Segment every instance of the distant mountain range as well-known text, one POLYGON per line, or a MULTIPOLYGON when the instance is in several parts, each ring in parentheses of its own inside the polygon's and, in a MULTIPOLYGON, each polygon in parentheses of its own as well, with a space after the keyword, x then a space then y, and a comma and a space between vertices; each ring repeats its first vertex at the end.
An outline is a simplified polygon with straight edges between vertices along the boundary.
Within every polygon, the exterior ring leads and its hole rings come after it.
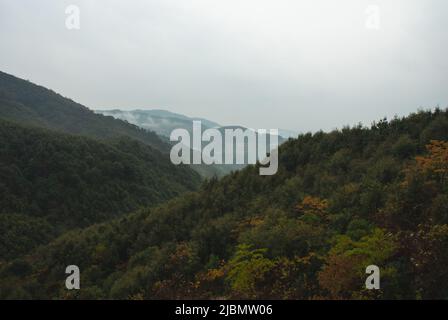
MULTIPOLYGON (((201 121, 203 129, 214 128, 227 128, 238 127, 243 129, 247 129, 244 127, 239 125, 231 126, 223 126, 217 122, 202 118, 188 116, 160 109, 130 110, 113 109, 109 110, 95 110, 95 112, 106 116, 111 116, 117 119, 123 120, 140 127, 146 129, 153 131, 160 135, 168 137, 174 129, 182 128, 188 130, 191 134, 192 124, 193 121, 201 121)), ((291 137, 296 138, 299 133, 289 130, 279 129, 279 136, 282 141, 291 137)))
MULTIPOLYGON (((186 129, 192 137, 193 121, 201 121, 202 131, 212 128, 218 129, 224 135, 225 129, 240 129, 245 130, 249 128, 238 125, 228 126, 224 126, 214 121, 197 117, 190 117, 180 114, 171 112, 166 110, 154 109, 142 110, 138 109, 134 110, 127 110, 114 109, 110 110, 96 110, 95 112, 104 116, 108 116, 128 122, 144 129, 156 132, 159 135, 168 139, 172 131, 176 129, 186 129)), ((221 176, 236 170, 242 169, 246 165, 228 164, 220 165, 203 166, 193 165, 191 166, 203 176, 210 176, 214 174, 221 176)), ((224 145, 224 151, 218 154, 224 159, 226 153, 230 152, 233 146, 234 163, 238 155, 243 156, 247 160, 247 146, 236 143, 232 146, 224 145)), ((279 129, 278 144, 280 145, 286 141, 290 137, 297 137, 298 133, 287 130, 279 129)), ((270 150, 277 146, 270 146, 270 142, 269 133, 265 138, 267 142, 267 149, 270 150)), ((193 150, 193 152, 200 152, 200 150, 193 150)), ((203 142, 202 148, 207 144, 203 142)))
POLYGON ((111 110, 95 110, 96 113, 107 116, 111 116, 117 119, 123 120, 145 129, 153 131, 162 136, 169 137, 173 130, 179 128, 183 128, 191 131, 192 121, 198 120, 201 121, 204 128, 221 127, 218 123, 208 120, 200 118, 192 118, 181 114, 175 113, 169 111, 156 109, 152 110, 136 110, 128 111, 116 109, 111 110))
MULTIPOLYGON (((168 156, 171 146, 167 138, 145 128, 140 127, 130 122, 99 114, 82 105, 51 90, 28 81, 0 71, 0 119, 11 121, 27 126, 40 127, 65 133, 79 135, 102 140, 109 140, 125 136, 143 143, 153 148, 155 152, 160 152, 166 155, 166 161, 170 161, 168 156)), ((197 165, 190 167, 204 177, 210 177, 216 175, 221 176, 229 172, 229 168, 197 165)), ((161 111, 159 115, 166 116, 166 112, 161 111)))

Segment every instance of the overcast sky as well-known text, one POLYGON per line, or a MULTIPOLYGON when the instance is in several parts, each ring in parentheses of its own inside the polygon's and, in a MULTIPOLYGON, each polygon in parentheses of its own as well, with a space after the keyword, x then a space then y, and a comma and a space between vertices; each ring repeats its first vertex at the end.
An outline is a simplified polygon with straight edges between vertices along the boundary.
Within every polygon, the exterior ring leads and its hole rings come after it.
POLYGON ((194 116, 204 117, 223 124, 239 124, 255 128, 281 128, 301 131, 327 130, 360 122, 367 124, 384 116, 405 115, 421 107, 448 106, 448 1, 444 0, 219 0, 69 0, 0 0, 0 70, 48 87, 91 108, 159 108, 194 116), (66 29, 66 6, 76 4, 80 10, 80 30, 66 29), (379 21, 375 11, 365 9, 373 5, 379 6, 379 21))

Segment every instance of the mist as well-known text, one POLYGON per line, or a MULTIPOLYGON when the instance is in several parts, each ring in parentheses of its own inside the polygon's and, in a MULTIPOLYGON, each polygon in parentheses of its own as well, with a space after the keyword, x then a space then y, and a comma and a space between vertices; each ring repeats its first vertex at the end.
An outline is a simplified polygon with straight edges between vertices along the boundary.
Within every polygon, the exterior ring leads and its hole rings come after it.
POLYGON ((197 0, 131 1, 49 1, 29 1, 0 0, 0 69, 4 71, 48 87, 93 109, 164 109, 192 116, 204 117, 226 125, 236 124, 254 128, 283 128, 301 132, 331 129, 361 122, 367 125, 383 117, 402 116, 421 108, 448 106, 448 42, 446 37, 448 2, 440 0, 394 0, 384 1, 344 0, 340 1, 322 0, 307 1, 287 0, 270 1, 260 0, 197 0), (80 13, 80 30, 70 30, 65 26, 67 5, 79 6, 80 13), (368 26, 373 14, 376 25, 368 26))

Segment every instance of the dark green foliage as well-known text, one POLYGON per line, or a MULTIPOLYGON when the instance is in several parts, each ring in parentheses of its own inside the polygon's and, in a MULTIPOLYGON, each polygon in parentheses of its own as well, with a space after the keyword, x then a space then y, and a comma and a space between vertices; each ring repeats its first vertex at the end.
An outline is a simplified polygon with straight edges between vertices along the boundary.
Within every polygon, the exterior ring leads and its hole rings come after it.
MULTIPOLYGON (((71 134, 83 135, 103 140, 115 139, 125 136, 140 141, 163 153, 170 152, 171 143, 167 137, 157 135, 147 128, 143 129, 126 121, 118 120, 111 116, 106 116, 92 111, 84 106, 41 86, 36 85, 28 81, 20 79, 0 71, 0 119, 16 122, 22 124, 36 126, 71 134)), ((201 165, 190 165, 191 169, 204 177, 222 176, 228 173, 239 169, 242 165, 231 165, 211 166, 201 165)), ((201 119, 210 125, 214 124, 201 119)), ((186 126, 184 122, 180 127, 186 126)))
POLYGON ((44 243, 54 235, 75 227, 83 227, 133 211, 140 207, 153 205, 178 195, 186 191, 195 189, 200 181, 199 176, 185 167, 172 165, 167 156, 148 146, 125 137, 113 140, 106 143, 83 137, 59 134, 42 129, 24 127, 0 120, 0 236, 2 240, 0 246, 0 261, 26 252, 37 244, 44 243))
POLYGON ((260 176, 256 166, 251 166, 218 180, 212 179, 204 183, 199 191, 181 196, 160 206, 141 210, 106 223, 67 233, 18 261, 6 263, 0 272, 1 298, 123 298, 127 299, 186 298, 376 299, 448 298, 448 275, 446 268, 448 261, 448 216, 446 202, 448 195, 448 144, 437 142, 426 148, 431 138, 448 141, 448 131, 444 124, 448 118, 446 110, 413 114, 407 118, 376 122, 369 128, 358 126, 328 133, 305 134, 280 146, 280 164, 278 173, 273 176, 260 176), (64 289, 64 268, 69 264, 79 265, 82 275, 82 288, 76 295, 64 289), (381 269, 381 291, 365 290, 365 267, 376 263, 381 269))
POLYGON ((0 256, 2 259, 9 260, 21 254, 27 253, 37 245, 42 244, 47 242, 56 236, 56 233, 54 229, 45 219, 33 217, 23 214, 8 214, 2 213, 0 216, 0 256))
POLYGON ((163 152, 169 152, 169 145, 161 141, 155 133, 142 129, 136 126, 120 120, 115 119, 111 116, 105 116, 97 114, 85 107, 48 89, 34 84, 28 81, 20 79, 0 71, 0 118, 24 124, 28 124, 39 126, 72 134, 79 134, 102 139, 116 138, 122 136, 127 136, 147 144, 156 149, 163 152))

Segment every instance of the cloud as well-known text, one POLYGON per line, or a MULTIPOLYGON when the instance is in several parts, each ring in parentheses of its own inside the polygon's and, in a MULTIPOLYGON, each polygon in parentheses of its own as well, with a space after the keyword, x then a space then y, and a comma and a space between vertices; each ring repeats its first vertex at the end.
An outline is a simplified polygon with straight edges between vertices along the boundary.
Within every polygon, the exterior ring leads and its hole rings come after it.
POLYGON ((223 124, 239 124, 256 128, 286 128, 302 131, 334 128, 362 121, 367 124, 383 116, 404 115, 422 106, 448 106, 447 21, 443 14, 448 10, 448 2, 441 0, 344 0, 340 1, 324 0, 305 1, 289 0, 191 0, 75 1, 28 1, 0 0, 0 31, 1 69, 49 87, 90 107, 163 108, 192 116, 207 117, 223 124), (77 31, 65 29, 65 7, 71 4, 79 5, 81 12, 81 29, 77 31), (373 4, 380 7, 381 29, 375 30, 365 29, 366 7, 373 4))

